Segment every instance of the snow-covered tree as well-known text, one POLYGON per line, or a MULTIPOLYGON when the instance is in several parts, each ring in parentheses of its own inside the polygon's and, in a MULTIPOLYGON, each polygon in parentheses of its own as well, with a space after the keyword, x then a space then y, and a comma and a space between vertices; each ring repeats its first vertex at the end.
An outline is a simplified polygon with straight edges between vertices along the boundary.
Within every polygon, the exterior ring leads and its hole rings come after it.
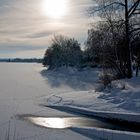
POLYGON ((82 52, 80 46, 80 45, 77 40, 73 39, 75 38, 70 38, 60 35, 56 35, 58 36, 54 36, 54 38, 52 40, 50 47, 46 50, 43 61, 43 65, 45 66, 49 66, 49 68, 55 68, 64 66, 68 67, 66 66, 79 66, 81 62, 82 56, 82 52))

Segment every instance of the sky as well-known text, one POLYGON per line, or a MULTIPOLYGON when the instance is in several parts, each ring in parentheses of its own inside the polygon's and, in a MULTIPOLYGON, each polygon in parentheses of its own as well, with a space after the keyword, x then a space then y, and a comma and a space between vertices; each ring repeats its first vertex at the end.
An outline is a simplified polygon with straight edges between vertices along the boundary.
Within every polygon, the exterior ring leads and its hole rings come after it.
MULTIPOLYGON (((60 17, 55 17, 54 13, 49 13, 48 9, 53 10, 51 6, 47 7, 46 1, 53 1, 51 0, 0 0, 0 58, 13 58, 18 57, 25 58, 36 57, 38 58, 43 57, 45 51, 50 44, 51 40, 54 35, 60 34, 75 38, 83 45, 87 37, 87 32, 89 28, 90 24, 90 18, 87 11, 90 6, 94 4, 93 0, 64 0, 66 3, 65 7, 59 7, 61 10, 65 8, 62 12, 60 17)), ((56 3, 54 7, 59 6, 58 0, 52 0, 56 3)), ((59 14, 59 10, 57 13, 59 14)))

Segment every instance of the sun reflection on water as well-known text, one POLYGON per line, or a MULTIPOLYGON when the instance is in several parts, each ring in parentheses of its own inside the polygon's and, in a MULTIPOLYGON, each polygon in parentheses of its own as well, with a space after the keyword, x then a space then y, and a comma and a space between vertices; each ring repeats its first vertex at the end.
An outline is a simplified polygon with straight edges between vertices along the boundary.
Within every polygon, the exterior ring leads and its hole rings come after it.
POLYGON ((70 125, 66 123, 65 119, 61 118, 50 118, 36 117, 29 117, 25 118, 25 119, 31 122, 36 125, 45 127, 50 128, 54 128, 61 129, 70 127, 70 125))

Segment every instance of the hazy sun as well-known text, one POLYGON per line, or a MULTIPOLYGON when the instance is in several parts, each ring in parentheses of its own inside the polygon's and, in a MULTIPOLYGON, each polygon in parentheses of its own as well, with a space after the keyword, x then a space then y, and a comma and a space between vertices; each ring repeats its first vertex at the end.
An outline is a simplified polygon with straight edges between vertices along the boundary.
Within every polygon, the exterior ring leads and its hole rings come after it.
POLYGON ((68 0, 44 0, 43 3, 42 7, 43 9, 44 14, 50 17, 51 18, 60 18, 64 16, 67 12, 68 8, 68 0))

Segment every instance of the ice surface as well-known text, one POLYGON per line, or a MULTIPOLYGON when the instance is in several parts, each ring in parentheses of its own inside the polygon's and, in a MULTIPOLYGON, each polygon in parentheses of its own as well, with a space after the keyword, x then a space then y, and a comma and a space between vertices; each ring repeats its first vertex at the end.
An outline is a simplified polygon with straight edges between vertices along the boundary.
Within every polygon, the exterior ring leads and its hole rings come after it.
MULTIPOLYGON (((140 78, 135 78, 128 80, 115 81, 111 90, 111 92, 95 92, 95 90, 98 85, 98 75, 101 70, 95 69, 90 69, 79 70, 71 68, 64 68, 51 71, 46 70, 46 68, 43 68, 41 64, 2 63, 0 63, 0 135, 2 140, 5 140, 5 138, 9 133, 12 140, 14 138, 28 140, 34 139, 49 140, 47 139, 54 140, 56 139, 61 140, 65 139, 69 140, 74 139, 78 140, 98 139, 95 137, 93 138, 81 135, 83 131, 81 127, 76 129, 78 133, 72 131, 67 129, 65 130, 54 130, 44 129, 31 125, 27 122, 22 122, 21 120, 17 120, 14 116, 18 114, 22 114, 43 115, 50 117, 55 116, 59 117, 64 116, 72 116, 71 114, 44 108, 43 108, 37 104, 41 104, 52 105, 71 106, 77 108, 81 108, 85 110, 89 110, 101 112, 109 112, 110 114, 115 113, 115 116, 119 116, 119 114, 127 114, 127 119, 131 120, 135 119, 128 114, 136 113, 140 113, 140 78)), ((118 131, 112 140, 120 140, 120 136, 118 131)), ((104 137, 101 135, 102 131, 95 130, 91 130, 96 133, 102 138, 104 137)), ((92 133, 91 131, 87 128, 84 128, 84 132, 92 133)), ((133 140, 140 138, 140 136, 132 137, 134 136, 130 134, 133 140)), ((116 132, 110 132, 114 134, 116 132)), ((124 140, 128 138, 126 136, 124 140)), ((123 135, 121 132, 121 136, 123 135)))

